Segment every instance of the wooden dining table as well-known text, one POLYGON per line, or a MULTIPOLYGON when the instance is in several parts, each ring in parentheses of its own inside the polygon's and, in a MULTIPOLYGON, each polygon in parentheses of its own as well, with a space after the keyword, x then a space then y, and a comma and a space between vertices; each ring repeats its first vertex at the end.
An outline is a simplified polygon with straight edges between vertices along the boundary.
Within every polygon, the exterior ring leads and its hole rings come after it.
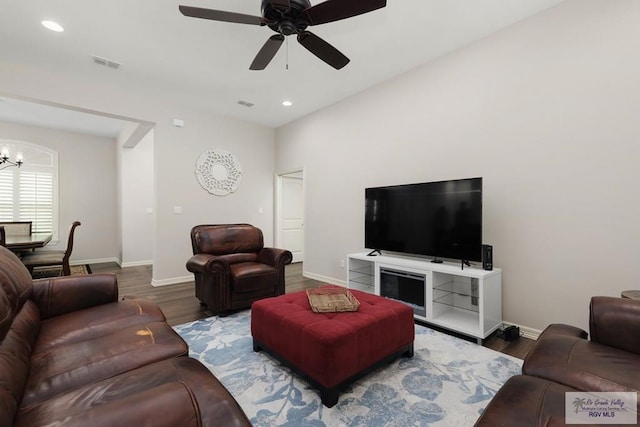
POLYGON ((51 241, 52 237, 52 233, 33 233, 29 235, 24 235, 6 236, 5 241, 5 247, 13 251, 20 251, 33 249, 43 247, 51 241))

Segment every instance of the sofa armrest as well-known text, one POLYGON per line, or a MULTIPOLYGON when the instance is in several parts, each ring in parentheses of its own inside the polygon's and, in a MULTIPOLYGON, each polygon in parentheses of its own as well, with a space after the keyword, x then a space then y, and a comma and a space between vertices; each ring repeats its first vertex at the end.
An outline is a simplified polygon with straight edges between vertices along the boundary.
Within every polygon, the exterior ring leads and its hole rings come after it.
POLYGON ((193 255, 186 263, 187 270, 193 273, 224 273, 228 274, 230 271, 229 263, 221 257, 204 253, 193 255))
POLYGON ((638 354, 640 354, 640 301, 631 299, 611 297, 598 296, 591 299, 589 314, 589 322, 591 341, 606 345, 638 354))
POLYGON ((75 311, 118 301, 118 292, 117 279, 114 274, 93 274, 91 275, 69 276, 34 280, 32 289, 31 298, 38 307, 43 319, 50 318, 75 311))
MULTIPOLYGON (((556 365, 553 361, 561 360, 569 355, 576 342, 582 341, 586 342, 588 336, 587 332, 577 327, 560 323, 552 324, 543 330, 524 359, 523 369, 523 373, 527 374, 531 374, 531 365, 535 371, 539 365, 547 367, 556 365)), ((545 375, 537 375, 543 377, 545 375)))
POLYGON ((273 248, 265 247, 267 248, 262 248, 258 254, 258 262, 265 264, 270 265, 278 269, 287 265, 292 262, 292 254, 289 250, 273 248))
POLYGON ((552 335, 563 335, 569 337, 573 337, 583 339, 587 339, 588 335, 586 331, 574 326, 563 324, 551 324, 541 333, 538 339, 543 336, 552 335))

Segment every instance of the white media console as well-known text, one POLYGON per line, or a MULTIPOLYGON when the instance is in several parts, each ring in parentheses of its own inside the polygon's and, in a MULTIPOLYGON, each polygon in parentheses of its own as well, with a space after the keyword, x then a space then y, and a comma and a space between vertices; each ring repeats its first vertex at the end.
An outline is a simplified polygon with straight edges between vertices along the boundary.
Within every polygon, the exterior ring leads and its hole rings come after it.
POLYGON ((430 260, 400 255, 388 255, 368 256, 367 253, 348 254, 347 282, 349 288, 363 291, 399 300, 413 307, 415 319, 475 338, 479 344, 502 325, 502 281, 500 268, 488 271, 475 267, 464 266, 463 270, 460 263, 431 263, 430 260))

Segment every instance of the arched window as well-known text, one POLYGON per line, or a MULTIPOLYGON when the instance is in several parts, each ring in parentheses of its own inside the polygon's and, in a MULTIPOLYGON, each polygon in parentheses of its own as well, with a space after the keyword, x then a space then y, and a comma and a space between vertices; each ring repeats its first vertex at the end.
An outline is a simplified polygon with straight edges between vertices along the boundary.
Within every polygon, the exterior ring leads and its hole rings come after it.
POLYGON ((58 231, 58 153, 42 146, 21 141, 8 140, 0 139, 0 148, 8 150, 11 160, 15 160, 16 153, 22 153, 24 162, 20 168, 11 166, 0 165, 0 222, 11 221, 32 221, 32 232, 53 232, 53 239, 57 241, 58 231))

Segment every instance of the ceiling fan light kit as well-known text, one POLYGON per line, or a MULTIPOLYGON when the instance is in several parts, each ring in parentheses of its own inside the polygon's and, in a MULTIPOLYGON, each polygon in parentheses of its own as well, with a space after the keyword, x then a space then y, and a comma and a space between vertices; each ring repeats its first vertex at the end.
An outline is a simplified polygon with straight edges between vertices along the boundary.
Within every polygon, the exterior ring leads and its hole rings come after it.
POLYGON ((386 6, 386 0, 327 0, 314 6, 310 4, 309 0, 262 0, 262 16, 255 16, 231 12, 180 5, 179 10, 184 16, 219 21, 252 25, 267 26, 278 34, 270 37, 262 47, 250 65, 250 70, 263 70, 271 62, 283 43, 286 36, 296 34, 298 42, 313 54, 326 63, 336 69, 340 69, 348 64, 349 59, 337 49, 318 36, 306 30, 308 26, 318 25, 348 18, 370 12, 386 6))

